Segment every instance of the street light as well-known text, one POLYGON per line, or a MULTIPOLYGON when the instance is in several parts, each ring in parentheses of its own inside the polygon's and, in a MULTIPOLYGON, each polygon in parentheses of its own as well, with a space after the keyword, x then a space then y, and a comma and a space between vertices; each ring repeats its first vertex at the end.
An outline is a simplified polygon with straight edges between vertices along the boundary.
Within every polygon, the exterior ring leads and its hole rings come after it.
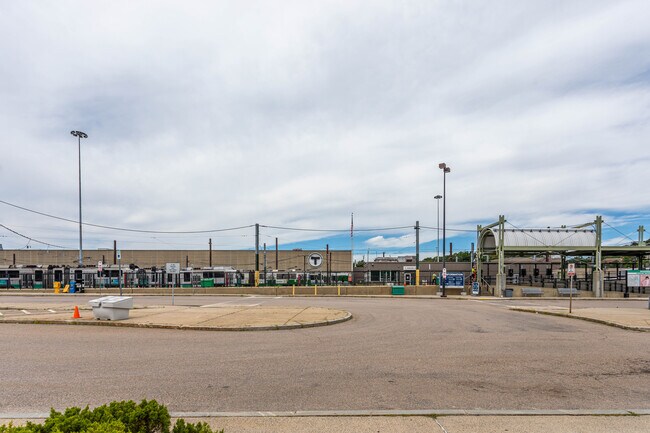
MULTIPOLYGON (((450 167, 447 166, 446 163, 440 163, 439 167, 443 172, 443 268, 444 274, 446 274, 446 256, 445 252, 446 244, 446 174, 450 172, 450 167)), ((446 275, 442 275, 442 293, 441 297, 446 297, 445 289, 446 285, 446 275)))
POLYGON ((439 261, 440 255, 439 245, 440 231, 440 200, 443 196, 438 194, 434 198, 437 202, 437 254, 436 261, 439 261))
POLYGON ((82 237, 82 218, 81 195, 81 165, 80 142, 81 138, 88 138, 88 135, 86 133, 79 131, 74 131, 74 130, 70 132, 74 136, 78 138, 78 150, 79 172, 79 267, 83 267, 83 260, 82 237))

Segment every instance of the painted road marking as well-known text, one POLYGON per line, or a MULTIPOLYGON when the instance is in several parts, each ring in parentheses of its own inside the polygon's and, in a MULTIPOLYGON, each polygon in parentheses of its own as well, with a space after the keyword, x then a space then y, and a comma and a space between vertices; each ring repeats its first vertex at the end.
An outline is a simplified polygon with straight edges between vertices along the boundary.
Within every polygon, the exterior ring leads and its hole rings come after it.
POLYGON ((31 313, 29 311, 25 310, 20 310, 25 314, 30 315, 31 313))
POLYGON ((507 308, 511 306, 509 305, 504 305, 503 303, 497 302, 489 302, 481 300, 471 299, 470 300, 470 301, 484 304, 493 305, 499 307, 505 307, 507 308))
POLYGON ((200 307, 203 308, 226 305, 238 301, 238 299, 234 300, 228 301, 224 301, 219 303, 203 305, 200 307))
POLYGON ((51 309, 48 309, 48 311, 52 313, 56 313, 56 311, 51 309))
POLYGON ((251 304, 242 304, 222 303, 218 303, 214 304, 204 305, 199 308, 224 307, 252 307, 261 305, 261 303, 251 304))

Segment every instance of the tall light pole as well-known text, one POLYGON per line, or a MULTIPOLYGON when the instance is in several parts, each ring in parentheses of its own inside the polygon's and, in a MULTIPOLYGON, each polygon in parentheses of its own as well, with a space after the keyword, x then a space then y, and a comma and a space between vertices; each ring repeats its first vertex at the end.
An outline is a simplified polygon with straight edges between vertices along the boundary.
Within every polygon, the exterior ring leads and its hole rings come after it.
POLYGON ((447 166, 446 163, 440 163, 439 167, 443 172, 443 268, 444 274, 442 280, 442 297, 446 297, 445 289, 446 285, 446 256, 445 252, 446 244, 446 174, 450 172, 450 167, 447 166))
POLYGON ((440 257, 440 247, 439 243, 440 237, 440 200, 443 196, 438 194, 434 198, 437 202, 437 254, 436 261, 439 261, 440 257))
POLYGON ((79 185, 78 183, 79 191, 79 267, 83 267, 83 259, 82 236, 82 209, 81 205, 82 201, 81 196, 81 165, 80 142, 81 138, 88 138, 87 134, 83 132, 74 130, 70 132, 74 136, 78 138, 78 145, 79 179, 79 185))

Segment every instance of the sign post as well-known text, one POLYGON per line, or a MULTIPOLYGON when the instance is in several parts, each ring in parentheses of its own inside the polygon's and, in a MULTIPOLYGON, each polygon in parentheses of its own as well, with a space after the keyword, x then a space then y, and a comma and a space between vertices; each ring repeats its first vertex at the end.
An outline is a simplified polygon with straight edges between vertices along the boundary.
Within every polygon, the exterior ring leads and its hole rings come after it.
MULTIPOLYGON (((166 273, 168 274, 175 275, 180 273, 180 263, 166 263, 166 273)), ((174 278, 173 276, 171 285, 172 287, 172 305, 174 305, 174 293, 175 285, 174 278)))
MULTIPOLYGON (((639 288, 639 294, 643 287, 646 294, 649 287, 650 289, 650 270, 627 270, 626 273, 626 293, 629 293, 629 287, 635 287, 639 288)), ((648 305, 648 309, 650 309, 650 298, 649 296, 648 305)))
POLYGON ((103 267, 103 263, 102 261, 98 261, 97 268, 98 268, 99 278, 99 282, 100 294, 102 294, 102 284, 103 280, 102 275, 103 267))
POLYGON ((121 297, 122 295, 122 280, 121 261, 121 250, 118 250, 117 253, 118 267, 119 287, 119 291, 121 297))
POLYGON ((569 312, 571 315, 572 311, 572 284, 573 278, 575 275, 575 263, 569 263, 568 266, 568 274, 570 281, 570 285, 569 289, 570 297, 569 312))

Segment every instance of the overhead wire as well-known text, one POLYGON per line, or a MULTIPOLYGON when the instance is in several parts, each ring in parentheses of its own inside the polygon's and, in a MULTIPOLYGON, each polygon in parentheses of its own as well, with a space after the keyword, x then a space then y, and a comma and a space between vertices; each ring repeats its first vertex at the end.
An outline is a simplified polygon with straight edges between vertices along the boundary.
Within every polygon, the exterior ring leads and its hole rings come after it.
MULTIPOLYGON (((254 227, 254 224, 236 227, 225 228, 204 230, 178 231, 167 231, 153 230, 135 229, 111 226, 85 222, 81 222, 81 224, 87 226, 119 231, 142 233, 176 234, 192 234, 209 233, 229 231, 240 230, 246 228, 254 227)), ((55 219, 72 223, 79 224, 79 221, 42 212, 27 208, 0 199, 0 203, 28 212, 55 219)))
POLYGON ((393 230, 410 229, 414 227, 412 225, 406 226, 389 227, 369 228, 358 228, 350 229, 352 228, 338 229, 314 229, 293 227, 289 227, 266 225, 260 224, 260 227, 276 229, 281 230, 298 231, 313 232, 337 232, 341 233, 354 232, 364 232, 387 231, 393 230))
POLYGON ((617 232, 628 239, 633 242, 635 242, 637 241, 633 239, 627 235, 623 233, 619 230, 607 223, 608 222, 603 221, 603 225, 604 224, 610 228, 617 232))
MULTIPOLYGON (((34 242, 52 247, 64 249, 69 249, 69 247, 66 247, 41 241, 18 232, 8 227, 3 224, 0 224, 0 227, 2 227, 8 231, 29 241, 34 242)), ((28 242, 26 246, 26 248, 29 244, 29 242, 28 242)))

